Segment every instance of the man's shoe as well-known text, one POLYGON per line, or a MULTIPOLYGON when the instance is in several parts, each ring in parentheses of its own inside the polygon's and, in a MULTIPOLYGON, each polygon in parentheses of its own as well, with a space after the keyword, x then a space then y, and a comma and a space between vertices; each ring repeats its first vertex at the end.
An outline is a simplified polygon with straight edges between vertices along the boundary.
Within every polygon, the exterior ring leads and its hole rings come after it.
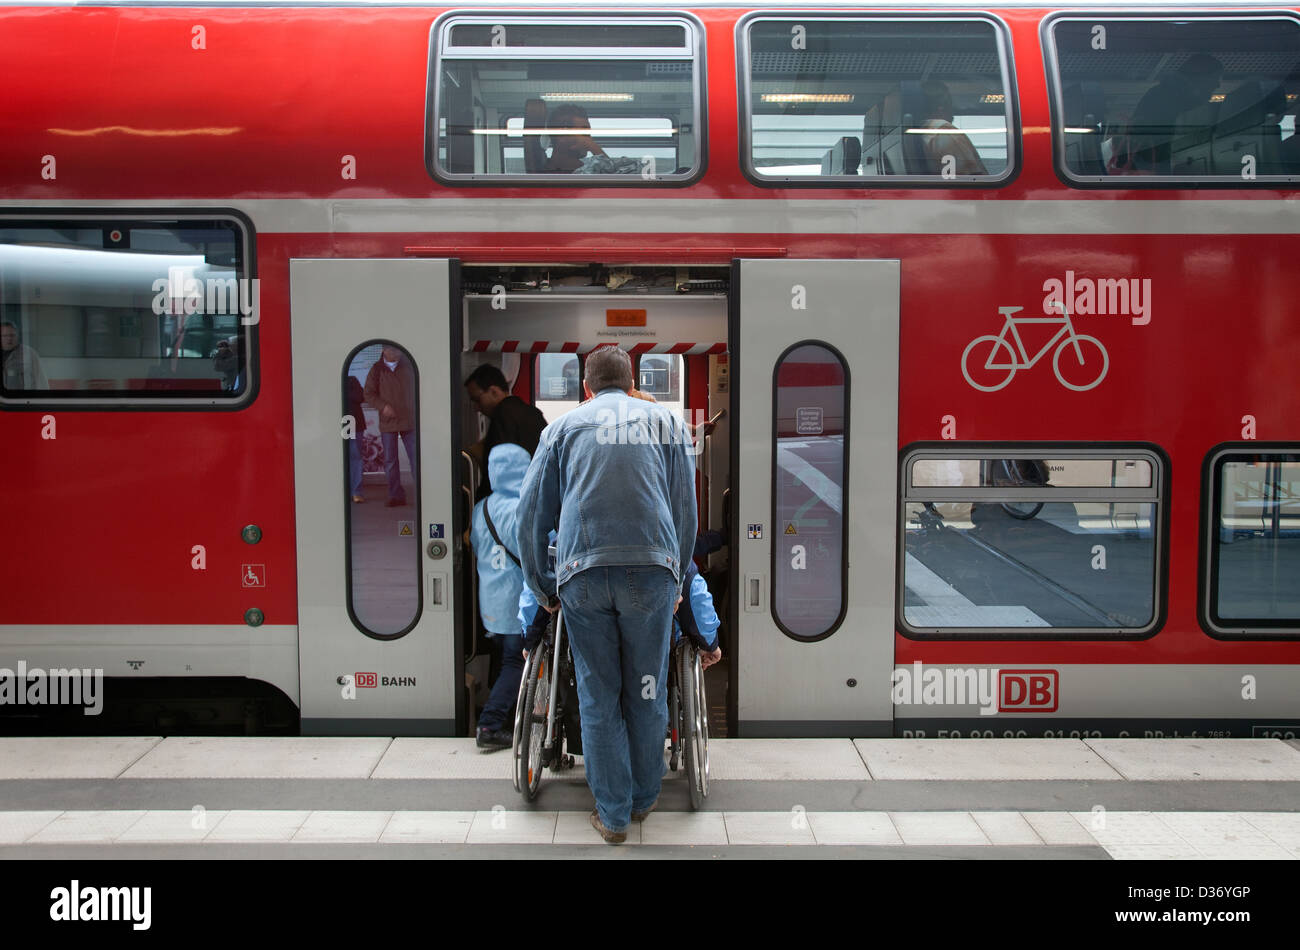
POLYGON ((637 822, 642 822, 650 813, 654 811, 657 806, 657 799, 643 811, 631 811, 631 820, 637 822))
POLYGON ((513 747, 513 736, 502 730, 493 730, 485 728, 479 728, 476 735, 476 744, 478 748, 490 751, 494 751, 513 747))
POLYGON ((625 842, 627 837, 627 831, 618 832, 612 831, 603 825, 597 810, 593 810, 590 816, 590 820, 592 825, 600 834, 606 843, 611 844, 621 844, 625 842))
POLYGON ((359 504, 364 503, 365 500, 363 496, 359 495, 352 495, 351 499, 353 503, 359 504))

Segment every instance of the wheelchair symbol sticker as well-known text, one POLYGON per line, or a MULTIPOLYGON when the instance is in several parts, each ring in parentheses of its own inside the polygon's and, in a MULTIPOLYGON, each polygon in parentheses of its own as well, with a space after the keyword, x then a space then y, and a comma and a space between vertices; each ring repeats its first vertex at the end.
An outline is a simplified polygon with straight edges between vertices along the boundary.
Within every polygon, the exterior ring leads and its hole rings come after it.
POLYGON ((747 538, 753 540, 762 539, 762 533, 763 527, 761 523, 749 524, 748 527, 747 538))
POLYGON ((241 564, 241 583, 243 588, 264 588, 266 584, 265 564, 241 564))
POLYGON ((429 539, 444 539, 444 523, 431 523, 429 526, 429 539))

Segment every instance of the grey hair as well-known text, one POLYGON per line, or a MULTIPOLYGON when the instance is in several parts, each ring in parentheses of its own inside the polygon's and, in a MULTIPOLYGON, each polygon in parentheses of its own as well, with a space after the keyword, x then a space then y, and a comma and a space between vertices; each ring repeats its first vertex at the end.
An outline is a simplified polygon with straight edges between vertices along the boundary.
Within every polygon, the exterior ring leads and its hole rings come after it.
POLYGON ((595 350, 588 355, 585 365, 585 381, 593 395, 604 389, 613 387, 625 392, 632 388, 633 380, 630 357, 626 352, 615 346, 605 346, 595 350))

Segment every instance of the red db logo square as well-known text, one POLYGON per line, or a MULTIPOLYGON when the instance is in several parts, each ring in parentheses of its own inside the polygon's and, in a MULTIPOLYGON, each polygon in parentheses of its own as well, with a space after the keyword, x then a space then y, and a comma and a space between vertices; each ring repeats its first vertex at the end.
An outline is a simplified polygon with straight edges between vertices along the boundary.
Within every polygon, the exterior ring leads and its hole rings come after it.
POLYGON ((377 681, 377 674, 372 672, 359 672, 355 674, 355 683, 358 688, 376 688, 378 684, 377 681))
POLYGON ((1059 672, 1053 669, 1026 669, 1022 670, 999 670, 998 711, 1002 713, 1033 712, 1055 712, 1059 704, 1059 672))

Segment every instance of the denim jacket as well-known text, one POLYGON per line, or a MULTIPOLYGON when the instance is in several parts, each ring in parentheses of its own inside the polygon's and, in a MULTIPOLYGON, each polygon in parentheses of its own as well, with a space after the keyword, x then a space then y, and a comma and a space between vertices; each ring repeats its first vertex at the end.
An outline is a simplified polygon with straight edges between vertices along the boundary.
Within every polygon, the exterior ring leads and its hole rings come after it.
POLYGON ((680 418, 662 406, 631 397, 615 388, 604 389, 545 428, 524 480, 518 514, 520 543, 525 582, 541 603, 552 603, 555 590, 575 574, 593 567, 617 565, 661 565, 672 572, 680 591, 695 542, 697 524, 691 435, 680 418), (553 574, 547 566, 547 531, 556 529, 557 565, 553 574))
POLYGON ((485 629, 491 634, 517 635, 515 615, 523 579, 521 570, 504 550, 495 542, 487 525, 483 510, 487 508, 503 545, 514 555, 519 556, 516 534, 516 511, 523 478, 529 464, 529 457, 526 449, 514 444, 502 444, 494 447, 489 454, 488 470, 495 491, 476 505, 472 513, 471 542, 476 555, 479 584, 478 602, 485 629))

